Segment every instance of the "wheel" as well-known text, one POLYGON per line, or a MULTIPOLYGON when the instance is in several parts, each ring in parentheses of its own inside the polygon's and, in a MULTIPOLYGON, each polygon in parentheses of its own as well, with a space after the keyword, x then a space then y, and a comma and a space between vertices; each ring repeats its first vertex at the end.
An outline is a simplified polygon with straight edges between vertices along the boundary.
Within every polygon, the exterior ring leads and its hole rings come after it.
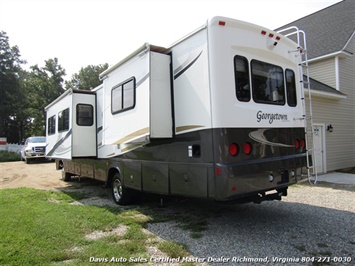
POLYGON ((113 198, 116 204, 121 205, 127 205, 132 202, 132 191, 129 189, 124 187, 121 181, 119 173, 116 173, 113 178, 112 183, 112 192, 113 198))
POLYGON ((31 160, 30 159, 26 157, 25 159, 25 163, 28 164, 30 164, 31 160))
POLYGON ((67 172, 65 172, 64 166, 61 170, 62 170, 62 179, 67 182, 71 180, 71 177, 73 175, 67 172))
POLYGON ((60 170, 64 168, 64 162, 61 160, 55 160, 56 166, 56 170, 60 170))

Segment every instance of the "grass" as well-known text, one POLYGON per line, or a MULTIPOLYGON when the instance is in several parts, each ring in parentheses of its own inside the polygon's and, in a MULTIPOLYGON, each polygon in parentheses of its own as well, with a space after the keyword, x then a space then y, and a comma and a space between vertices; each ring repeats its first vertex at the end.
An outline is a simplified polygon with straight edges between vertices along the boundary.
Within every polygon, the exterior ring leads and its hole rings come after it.
POLYGON ((0 162, 5 162, 16 161, 20 161, 21 159, 19 154, 14 152, 4 151, 0 151, 0 162))
POLYGON ((169 257, 173 258, 177 258, 186 256, 190 255, 186 252, 186 248, 184 245, 176 243, 170 242, 163 242, 159 244, 159 249, 167 254, 169 254, 169 257))
MULTIPOLYGON (((154 239, 156 236, 143 233, 142 228, 153 219, 136 210, 119 207, 102 207, 71 204, 78 195, 49 191, 44 191, 26 188, 6 189, 0 190, 0 265, 56 265, 64 262, 68 265, 87 265, 91 261, 102 259, 110 261, 112 259, 117 260, 121 258, 126 260, 126 265, 136 264, 133 260, 130 264, 130 258, 145 258, 149 261, 149 255, 145 244, 149 238, 154 239), (123 235, 109 235, 93 240, 84 237, 95 231, 108 232, 120 226, 124 226, 128 228, 123 235)), ((169 256, 187 254, 186 248, 173 242, 164 242, 159 248, 169 256)))

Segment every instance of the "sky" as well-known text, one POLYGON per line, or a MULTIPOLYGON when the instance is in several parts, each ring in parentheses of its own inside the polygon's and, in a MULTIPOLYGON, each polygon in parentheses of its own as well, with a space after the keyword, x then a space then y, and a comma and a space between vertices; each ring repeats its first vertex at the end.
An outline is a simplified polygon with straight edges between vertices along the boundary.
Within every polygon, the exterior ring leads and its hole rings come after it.
POLYGON ((69 80, 74 73, 78 73, 81 67, 106 63, 114 65, 146 42, 157 46, 168 47, 173 43, 206 23, 207 19, 216 16, 225 16, 261 25, 270 29, 274 29, 320 10, 341 1, 342 0, 0 0, 0 31, 6 31, 11 46, 18 45, 22 58, 28 62, 22 67, 26 69, 33 65, 44 66, 45 60, 57 57, 61 66, 66 70, 67 75, 64 79, 69 80))

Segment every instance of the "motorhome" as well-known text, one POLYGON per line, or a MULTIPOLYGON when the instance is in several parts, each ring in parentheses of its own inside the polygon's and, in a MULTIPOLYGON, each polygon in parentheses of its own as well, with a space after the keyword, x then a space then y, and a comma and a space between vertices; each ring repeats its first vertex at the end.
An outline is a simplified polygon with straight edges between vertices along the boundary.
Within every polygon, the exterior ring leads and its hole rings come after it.
POLYGON ((46 107, 47 117, 47 140, 46 157, 58 160, 58 168, 62 168, 64 181, 74 176, 84 176, 103 181, 112 188, 113 199, 118 204, 129 204, 138 192, 146 192, 164 195, 175 195, 224 201, 259 202, 266 200, 280 200, 282 196, 286 196, 288 187, 303 178, 304 169, 308 166, 309 155, 306 148, 304 94, 300 67, 302 50, 299 45, 281 34, 260 26, 224 17, 213 17, 203 26, 167 48, 145 44, 118 63, 100 74, 101 85, 90 91, 69 90, 46 107))

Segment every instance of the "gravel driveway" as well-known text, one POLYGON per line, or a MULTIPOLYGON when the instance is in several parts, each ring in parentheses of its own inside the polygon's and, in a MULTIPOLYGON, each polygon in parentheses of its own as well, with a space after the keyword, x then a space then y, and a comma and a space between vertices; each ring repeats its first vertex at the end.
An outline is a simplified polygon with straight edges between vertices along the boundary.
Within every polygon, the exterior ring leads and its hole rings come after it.
POLYGON ((200 238, 192 238, 189 232, 181 228, 181 223, 171 222, 150 224, 148 229, 163 238, 185 244, 194 256, 213 265, 220 265, 220 261, 232 265, 261 265, 267 262, 273 265, 339 265, 338 261, 352 261, 347 265, 355 265, 355 193, 341 189, 304 186, 290 187, 288 196, 282 201, 264 202, 259 205, 254 204, 232 205, 211 203, 206 206, 206 202, 193 203, 195 200, 187 200, 169 207, 167 211, 189 215, 195 220, 199 218, 206 219, 207 227, 200 238))
MULTIPOLYGON (((254 204, 219 204, 207 201, 199 201, 195 199, 166 199, 164 208, 158 208, 159 198, 155 197, 144 197, 142 204, 134 207, 144 214, 152 216, 155 223, 149 224, 147 229, 163 239, 176 241, 185 245, 190 252, 201 264, 222 265, 262 265, 266 262, 272 265, 340 265, 339 261, 351 261, 345 265, 355 265, 355 185, 333 184, 319 182, 317 186, 298 185, 290 188, 287 196, 281 201, 264 202, 260 205, 254 204)), ((101 184, 87 179, 67 183, 60 180, 60 171, 56 171, 53 163, 27 165, 20 162, 0 164, 0 188, 13 188, 23 186, 44 189, 53 189, 63 191, 72 190, 85 193, 89 196, 78 201, 79 204, 117 207, 111 198, 109 189, 102 188, 101 184)), ((184 258, 180 258, 179 263, 183 262, 184 258)), ((167 266, 169 261, 164 261, 167 266)))

